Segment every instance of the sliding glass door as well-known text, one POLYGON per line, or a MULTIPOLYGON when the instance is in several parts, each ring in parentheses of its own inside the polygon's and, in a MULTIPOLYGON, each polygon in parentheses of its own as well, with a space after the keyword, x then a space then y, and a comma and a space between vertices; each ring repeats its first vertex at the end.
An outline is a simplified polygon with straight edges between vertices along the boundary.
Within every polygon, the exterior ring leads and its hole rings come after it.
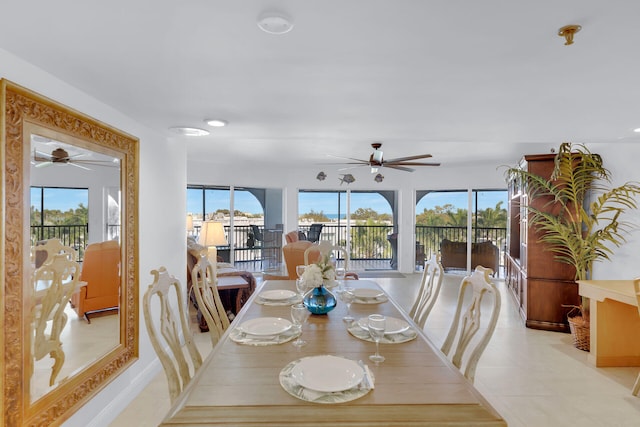
POLYGON ((193 230, 187 232, 197 238, 203 221, 210 220, 222 222, 225 228, 228 245, 218 247, 218 253, 224 261, 233 263, 238 267, 251 271, 276 270, 281 269, 282 223, 283 212, 282 199, 282 191, 278 189, 270 189, 226 187, 187 186, 187 214, 192 216, 193 230))

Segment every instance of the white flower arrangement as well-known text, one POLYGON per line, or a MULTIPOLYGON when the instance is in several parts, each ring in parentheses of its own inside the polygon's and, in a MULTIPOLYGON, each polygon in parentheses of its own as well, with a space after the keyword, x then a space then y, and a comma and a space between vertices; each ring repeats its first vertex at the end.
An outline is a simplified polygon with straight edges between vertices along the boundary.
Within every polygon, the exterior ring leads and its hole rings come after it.
POLYGON ((331 261, 329 253, 327 254, 317 263, 308 265, 301 277, 307 288, 311 288, 318 287, 323 284, 328 288, 334 287, 337 283, 335 280, 335 267, 331 261))

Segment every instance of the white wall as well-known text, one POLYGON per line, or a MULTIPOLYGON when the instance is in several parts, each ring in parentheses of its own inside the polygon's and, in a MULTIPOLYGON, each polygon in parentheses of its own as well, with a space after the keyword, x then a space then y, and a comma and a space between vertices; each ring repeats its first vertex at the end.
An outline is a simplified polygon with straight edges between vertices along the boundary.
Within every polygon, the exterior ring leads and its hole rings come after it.
MULTIPOLYGON (((139 282, 140 300, 151 279, 149 271, 163 265, 184 282, 186 259, 185 224, 186 198, 186 157, 183 145, 169 141, 121 113, 39 69, 0 49, 0 77, 5 78, 137 137, 140 139, 139 208, 139 282)), ((160 369, 155 353, 149 343, 142 315, 140 318, 140 342, 139 359, 125 372, 119 376, 68 420, 64 423, 64 427, 85 426, 106 426, 129 403, 160 369)))

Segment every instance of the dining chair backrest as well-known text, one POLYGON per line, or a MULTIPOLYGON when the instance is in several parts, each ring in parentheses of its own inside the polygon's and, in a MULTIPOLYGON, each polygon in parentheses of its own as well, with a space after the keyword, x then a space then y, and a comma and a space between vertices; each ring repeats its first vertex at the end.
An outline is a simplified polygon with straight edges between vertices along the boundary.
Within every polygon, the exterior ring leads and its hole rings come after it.
POLYGON ((493 273, 493 269, 477 266, 471 275, 464 277, 460 286, 455 314, 449 332, 441 349, 444 354, 450 357, 453 364, 462 370, 463 357, 466 361, 463 374, 469 381, 474 382, 476 368, 480 357, 486 348, 492 336, 496 326, 501 306, 501 298, 500 293, 495 284, 491 281, 489 276, 493 273), (488 295, 492 299, 489 311, 489 320, 483 335, 477 340, 472 339, 481 328, 481 317, 483 298, 488 295), (468 287, 472 288, 472 298, 465 306, 465 294, 468 287))
POLYGON ((54 359, 49 385, 53 386, 56 378, 64 363, 65 357, 60 336, 67 322, 67 315, 64 311, 66 306, 70 299, 72 294, 78 290, 79 264, 70 258, 68 253, 58 253, 49 257, 43 265, 35 270, 33 286, 36 297, 33 310, 34 328, 33 334, 34 340, 33 354, 36 361, 42 359, 48 354, 54 359))
POLYGON ((35 267, 38 268, 47 262, 51 262, 54 258, 54 255, 61 254, 65 254, 71 261, 75 261, 79 258, 76 250, 68 246, 63 245, 60 239, 56 238, 52 238, 43 241, 39 241, 33 248, 33 254, 35 267))
POLYGON ((345 278, 357 280, 358 276, 357 273, 349 271, 349 258, 348 253, 345 248, 335 245, 329 240, 323 240, 308 247, 304 253, 304 264, 308 265, 313 262, 317 262, 317 260, 321 260, 325 257, 333 252, 339 253, 336 259, 342 257, 346 274, 345 278))
POLYGON ((430 313, 438 297, 443 279, 444 272, 440 260, 440 254, 433 254, 430 259, 424 263, 424 269, 419 290, 412 308, 411 307, 410 316, 419 327, 423 328, 430 313))
POLYGON ((153 282, 148 288, 143 297, 143 309, 145 321, 149 337, 167 376, 170 398, 172 403, 190 381, 193 376, 202 364, 202 358, 194 342, 189 323, 186 304, 183 297, 183 290, 179 282, 174 276, 170 275, 163 266, 158 269, 150 271, 154 278, 153 282), (157 311, 158 307, 154 310, 152 299, 156 295, 160 311, 155 318, 153 313, 157 311), (173 308, 177 304, 177 311, 173 308), (188 354, 190 361, 186 359, 188 354))
MULTIPOLYGON (((635 280, 634 278, 634 289, 636 297, 639 315, 640 315, 640 278, 636 278, 635 280)), ((640 373, 639 373, 634 385, 632 389, 632 394, 637 397, 640 391, 640 373)))
POLYGON ((208 327, 212 345, 215 346, 220 338, 228 328, 231 325, 220 297, 217 286, 217 276, 216 271, 209 260, 205 249, 199 255, 198 261, 191 271, 191 279, 192 283, 191 292, 193 292, 199 309, 206 321, 208 327))

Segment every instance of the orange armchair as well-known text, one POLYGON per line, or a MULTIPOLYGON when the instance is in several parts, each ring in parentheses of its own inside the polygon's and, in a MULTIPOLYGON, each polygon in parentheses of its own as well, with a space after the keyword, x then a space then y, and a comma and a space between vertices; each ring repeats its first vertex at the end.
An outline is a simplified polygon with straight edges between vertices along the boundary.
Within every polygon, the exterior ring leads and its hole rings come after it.
POLYGON ((121 281, 120 272, 120 263, 121 259, 120 246, 117 241, 106 241, 88 245, 85 251, 79 280, 87 284, 81 287, 79 292, 72 295, 71 303, 79 317, 85 317, 90 324, 89 314, 106 311, 117 311, 119 307, 119 297, 121 281))
MULTIPOLYGON (((299 265, 305 265, 304 254, 306 249, 314 245, 312 242, 304 240, 300 240, 295 242, 290 243, 283 246, 283 253, 288 274, 290 279, 294 280, 297 279, 296 266, 299 265)), ((314 251, 309 254, 309 263, 316 263, 320 258, 320 251, 314 251)))

